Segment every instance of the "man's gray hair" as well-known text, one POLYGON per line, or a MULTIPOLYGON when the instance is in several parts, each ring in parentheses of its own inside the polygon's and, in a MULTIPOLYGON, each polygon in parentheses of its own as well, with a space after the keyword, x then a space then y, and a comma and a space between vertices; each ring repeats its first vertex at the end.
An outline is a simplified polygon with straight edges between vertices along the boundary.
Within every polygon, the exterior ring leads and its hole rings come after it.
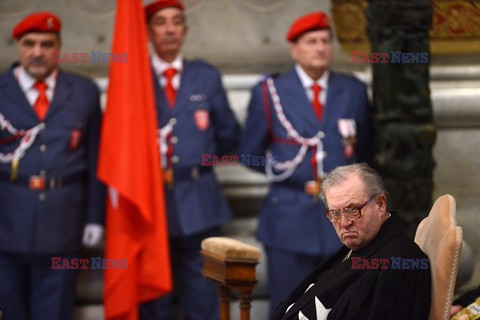
POLYGON ((326 199, 326 192, 328 188, 335 186, 345 181, 351 174, 357 174, 364 183, 366 187, 369 197, 376 196, 382 194, 387 194, 387 191, 383 181, 379 174, 375 170, 364 163, 358 163, 356 164, 341 166, 336 168, 328 174, 322 182, 321 198, 328 208, 328 205, 326 199))

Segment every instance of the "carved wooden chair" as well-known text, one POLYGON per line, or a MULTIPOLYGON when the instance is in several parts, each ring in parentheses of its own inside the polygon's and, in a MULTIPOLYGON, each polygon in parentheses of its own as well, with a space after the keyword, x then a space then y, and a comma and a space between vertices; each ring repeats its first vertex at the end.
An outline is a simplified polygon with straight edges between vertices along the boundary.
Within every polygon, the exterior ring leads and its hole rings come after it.
POLYGON ((232 289, 238 292, 240 304, 240 320, 250 320, 250 312, 251 294, 256 283, 255 268, 259 261, 260 255, 260 250, 252 246, 230 238, 220 237, 211 237, 202 241, 202 252, 204 263, 202 272, 203 276, 216 282, 218 286, 220 297, 220 320, 230 320, 230 298, 232 289))
POLYGON ((461 250, 463 236, 461 227, 457 226, 456 217, 456 207, 455 198, 450 195, 443 195, 436 200, 428 216, 422 220, 417 229, 415 237, 415 241, 420 247, 429 257, 432 275, 432 302, 429 319, 432 320, 446 320, 450 319, 450 309, 452 303, 461 250))

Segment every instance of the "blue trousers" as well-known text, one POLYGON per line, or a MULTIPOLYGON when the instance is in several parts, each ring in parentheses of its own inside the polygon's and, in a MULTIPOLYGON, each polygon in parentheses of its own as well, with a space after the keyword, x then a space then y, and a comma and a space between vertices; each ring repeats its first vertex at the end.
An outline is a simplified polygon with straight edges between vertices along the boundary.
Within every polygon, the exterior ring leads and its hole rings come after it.
MULTIPOLYGON (((20 254, 0 252, 0 309, 3 313, 3 320, 66 320, 73 319, 73 311, 75 295, 75 282, 76 270, 72 270, 64 269, 60 270, 52 269, 51 255, 42 255, 20 254)), ((75 256, 69 255, 61 257, 70 259, 75 256)))
POLYGON ((201 275, 201 271, 203 264, 203 260, 200 253, 201 247, 201 241, 207 237, 218 236, 219 232, 217 228, 194 235, 170 238, 170 248, 175 291, 174 293, 152 301, 145 303, 140 306, 140 320, 168 320, 173 319, 172 310, 172 305, 176 297, 178 299, 184 320, 219 320, 219 299, 216 286, 213 282, 206 279, 201 275))
POLYGON ((267 246, 266 250, 268 262, 268 279, 270 302, 270 319, 273 314, 273 312, 280 303, 287 298, 292 291, 306 278, 313 270, 317 266, 329 256, 317 256, 298 253, 267 246))

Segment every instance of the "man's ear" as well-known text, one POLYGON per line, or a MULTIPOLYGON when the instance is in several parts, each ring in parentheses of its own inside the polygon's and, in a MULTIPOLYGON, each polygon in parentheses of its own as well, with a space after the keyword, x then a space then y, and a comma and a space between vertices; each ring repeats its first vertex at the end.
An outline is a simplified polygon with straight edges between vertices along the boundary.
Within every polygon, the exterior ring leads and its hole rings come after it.
POLYGON ((296 51, 297 48, 295 43, 290 43, 290 53, 292 60, 297 61, 296 56, 297 58, 297 51, 296 53, 297 49, 296 51))
POLYGON ((375 203, 378 207, 381 213, 386 212, 386 203, 387 201, 386 196, 385 194, 381 194, 375 198, 375 203))

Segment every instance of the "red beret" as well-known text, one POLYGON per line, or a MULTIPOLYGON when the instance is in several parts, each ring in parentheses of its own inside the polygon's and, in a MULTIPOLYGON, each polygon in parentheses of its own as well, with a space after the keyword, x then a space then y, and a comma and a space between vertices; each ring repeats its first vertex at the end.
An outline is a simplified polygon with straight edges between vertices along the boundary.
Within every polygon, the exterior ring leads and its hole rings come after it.
POLYGON ((62 24, 60 19, 55 15, 49 12, 39 12, 26 17, 17 24, 12 33, 13 38, 19 39, 25 34, 29 32, 54 32, 58 33, 61 29, 62 24))
POLYGON ((317 30, 322 29, 326 29, 330 28, 328 16, 323 12, 314 12, 301 17, 294 21, 291 26, 286 36, 287 41, 293 42, 300 36, 309 31, 317 30))
POLYGON ((181 10, 182 11, 184 11, 184 6, 180 0, 158 0, 149 4, 144 8, 147 21, 158 11, 168 7, 175 7, 181 10))

